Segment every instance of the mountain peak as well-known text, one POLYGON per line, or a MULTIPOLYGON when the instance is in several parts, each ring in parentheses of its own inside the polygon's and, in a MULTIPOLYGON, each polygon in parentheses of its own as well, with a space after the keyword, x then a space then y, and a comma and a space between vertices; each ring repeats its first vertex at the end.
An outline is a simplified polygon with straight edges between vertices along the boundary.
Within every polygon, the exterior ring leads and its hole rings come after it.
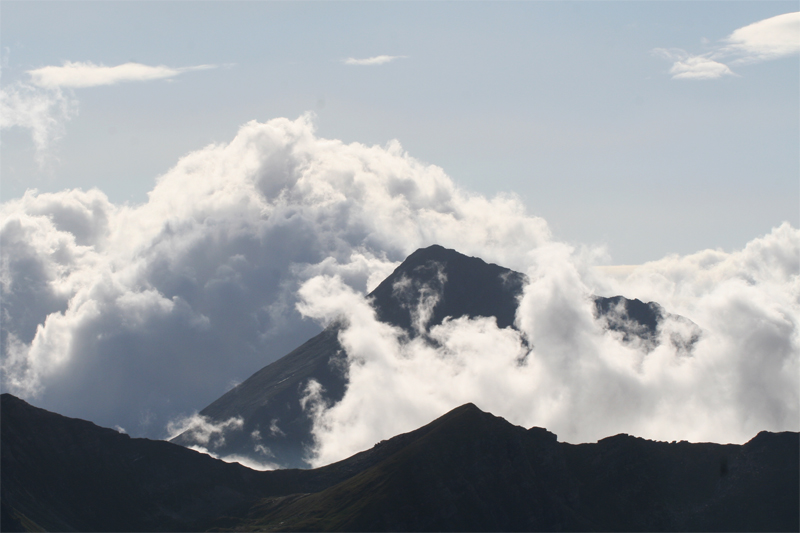
POLYGON ((413 333, 419 325, 418 309, 422 306, 430 306, 430 313, 424 326, 428 328, 440 324, 446 318, 494 316, 500 328, 513 326, 518 299, 522 292, 525 276, 509 269, 488 263, 479 258, 467 256, 438 244, 416 250, 368 296, 372 298, 380 320, 403 328, 413 333))

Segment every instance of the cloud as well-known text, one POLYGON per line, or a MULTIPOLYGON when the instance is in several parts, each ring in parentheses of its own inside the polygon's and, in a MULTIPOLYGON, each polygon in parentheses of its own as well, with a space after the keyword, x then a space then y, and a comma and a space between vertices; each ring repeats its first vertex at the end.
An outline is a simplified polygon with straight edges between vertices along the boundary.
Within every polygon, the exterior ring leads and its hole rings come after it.
POLYGON ((236 454, 221 456, 213 452, 202 446, 193 445, 188 447, 195 451, 206 454, 217 459, 230 463, 237 463, 254 470, 264 471, 280 469, 279 465, 265 461, 258 461, 250 457, 241 456, 236 454))
POLYGON ((800 11, 781 15, 766 19, 735 30, 724 42, 728 43, 727 50, 743 56, 737 62, 750 62, 771 60, 798 54, 800 50, 800 11))
POLYGON ((78 113, 78 101, 70 94, 64 92, 57 88, 44 89, 24 83, 14 83, 0 90, 0 129, 8 129, 14 127, 19 127, 29 130, 36 149, 38 163, 42 166, 46 163, 48 150, 52 143, 64 135, 64 124, 78 113))
POLYGON ((673 79, 716 79, 725 76, 736 76, 728 66, 704 56, 692 56, 687 54, 681 50, 672 50, 656 49, 654 52, 674 62, 670 70, 673 79))
POLYGON ((245 421, 240 417, 233 417, 223 422, 215 423, 206 417, 196 413, 188 417, 180 418, 169 422, 167 428, 170 439, 185 432, 191 435, 192 439, 206 446, 214 448, 224 445, 225 440, 223 435, 230 430, 242 430, 245 421))
POLYGON ((652 52, 674 62, 670 72, 673 79, 715 79, 735 74, 723 61, 736 65, 742 65, 777 59, 797 54, 800 50, 800 11, 772 17, 749 25, 736 30, 711 51, 704 54, 694 55, 680 49, 668 49, 658 48, 652 52))
POLYGON ((761 430, 798 430, 799 425, 800 315, 800 232, 785 224, 733 254, 708 251, 685 257, 671 257, 639 267, 623 281, 587 273, 582 256, 564 244, 550 243, 530 251, 529 282, 517 312, 518 331, 498 328, 494 320, 460 318, 433 328, 427 337, 408 338, 402 331, 378 322, 367 300, 333 275, 312 278, 301 287, 300 311, 326 324, 337 320, 345 326, 338 337, 347 355, 349 383, 343 400, 331 405, 318 385, 308 389, 304 407, 314 421, 315 446, 309 459, 316 466, 339 460, 399 433, 409 431, 468 401, 521 426, 545 426, 567 442, 588 442, 622 432, 659 440, 745 442, 761 430), (606 329, 594 319, 591 295, 598 290, 660 301, 702 325, 703 333, 698 340, 694 323, 669 315, 659 330, 659 346, 624 344, 620 334, 606 329))
POLYGON ((319 326, 296 312, 297 289, 302 282, 317 275, 337 275, 360 293, 374 286, 416 248, 439 242, 511 267, 523 265, 524 251, 552 238, 544 220, 525 214, 523 204, 514 196, 487 198, 460 190, 439 167, 422 163, 409 156, 395 140, 384 147, 316 138, 310 116, 244 125, 230 143, 208 146, 183 158, 157 182, 145 205, 113 205, 100 190, 40 194, 34 191, 0 206, 2 253, 0 284, 4 317, 1 339, 4 389, 36 400, 40 406, 110 426, 119 425, 135 436, 164 437, 164 426, 178 414, 202 408, 227 390, 232 379, 241 381, 269 362, 285 354, 319 331, 319 326))
POLYGON ((370 66, 381 65, 392 61, 399 58, 404 58, 408 56, 398 56, 380 55, 372 57, 363 59, 349 58, 343 61, 347 65, 370 66))
MULTIPOLYGON (((316 463, 329 461, 426 422, 469 400, 520 425, 544 425, 570 441, 590 440, 621 432, 666 439, 743 441, 762 429, 798 429, 800 334, 800 232, 786 223, 734 253, 708 250, 608 272, 594 266, 600 251, 555 242, 544 219, 527 214, 520 200, 510 194, 489 198, 458 188, 441 168, 414 160, 395 140, 382 147, 318 138, 310 116, 244 124, 233 140, 190 152, 158 180, 144 205, 116 205, 100 191, 29 192, 0 206, 0 282, 2 389, 36 400, 37 405, 109 427, 122 426, 133 436, 166 437, 168 421, 203 407, 265 365, 292 350, 333 320, 348 319, 342 335, 352 381, 342 402, 330 406, 322 389, 310 387, 305 409, 315 416, 316 463), (436 243, 527 273, 530 280, 516 318, 520 330, 500 329, 489 319, 454 319, 413 340, 377 321, 364 295, 416 249, 436 243), (592 294, 624 296, 661 303, 667 311, 689 318, 704 331, 690 353, 671 340, 693 335, 684 322, 667 320, 658 347, 627 344, 593 318, 592 294)), ((416 323, 421 332, 439 290, 434 286, 396 288, 421 293, 416 323)), ((208 450, 227 431, 238 431, 233 425, 220 432, 208 430, 208 450)), ((253 434, 253 448, 270 462, 269 452, 253 434)))
MULTIPOLYGON (((168 440, 186 432, 196 442, 202 444, 189 446, 189 448, 229 463, 239 463, 251 469, 264 471, 278 469, 278 465, 269 461, 259 461, 252 458, 235 454, 225 455, 220 455, 213 451, 225 444, 225 435, 232 431, 242 431, 245 421, 240 417, 232 417, 225 421, 216 423, 207 417, 195 413, 189 416, 176 418, 167 424, 168 440)), ((254 451, 265 457, 273 457, 268 448, 258 443, 261 439, 259 431, 255 431, 251 433, 251 438, 254 443, 254 451)))
POLYGON ((19 127, 29 130, 36 149, 37 159, 40 166, 44 166, 51 155, 48 151, 54 142, 64 135, 66 123, 78 114, 78 101, 72 89, 92 87, 134 81, 145 81, 171 78, 188 71, 216 68, 215 64, 189 67, 173 68, 162 66, 151 66, 135 63, 128 63, 112 67, 108 67, 87 62, 66 62, 61 66, 47 66, 26 72, 30 77, 29 83, 19 81, 0 89, 0 129, 19 127))
POLYGON ((27 71, 34 85, 46 88, 83 88, 117 84, 122 82, 143 81, 172 78, 186 72, 216 68, 216 65, 202 65, 189 67, 173 68, 165 66, 152 66, 131 62, 112 67, 97 65, 91 62, 75 62, 65 61, 62 66, 47 66, 37 69, 27 71))

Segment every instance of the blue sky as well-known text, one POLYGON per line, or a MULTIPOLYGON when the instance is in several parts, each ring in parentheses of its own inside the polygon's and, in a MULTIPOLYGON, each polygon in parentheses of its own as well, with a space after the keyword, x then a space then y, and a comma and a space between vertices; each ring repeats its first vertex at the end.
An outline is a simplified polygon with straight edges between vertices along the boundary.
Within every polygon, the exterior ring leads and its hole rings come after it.
POLYGON ((800 71, 796 55, 731 67, 735 75, 712 79, 672 79, 670 61, 653 50, 681 49, 690 54, 709 53, 738 28, 798 9, 796 2, 521 2, 510 3, 128 2, 11 2, 2 3, 3 87, 30 80, 29 71, 70 61, 113 67, 129 62, 176 68, 210 64, 217 68, 185 72, 170 78, 63 90, 76 106, 71 119, 64 121, 61 137, 49 143, 43 164, 26 128, 5 128, 2 139, 2 201, 20 197, 27 188, 43 191, 98 187, 114 202, 144 203, 156 180, 186 154, 214 142, 229 142, 244 122, 314 113, 318 136, 371 145, 398 139, 412 157, 439 166, 463 188, 490 196, 504 191, 519 194, 531 214, 544 217, 557 237, 574 243, 607 244, 613 263, 632 264, 707 248, 736 249, 786 220, 797 226, 800 211, 798 102, 800 71), (400 55, 391 62, 371 66, 347 65, 344 59, 400 55))

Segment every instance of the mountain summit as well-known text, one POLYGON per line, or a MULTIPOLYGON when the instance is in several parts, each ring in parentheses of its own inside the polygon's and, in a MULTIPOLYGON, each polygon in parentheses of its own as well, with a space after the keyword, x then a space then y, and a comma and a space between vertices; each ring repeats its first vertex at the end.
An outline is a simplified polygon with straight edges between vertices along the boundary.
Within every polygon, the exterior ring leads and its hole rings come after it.
POLYGON ((454 250, 437 245, 433 245, 414 252, 388 277, 369 294, 380 320, 410 331, 414 329, 413 317, 415 307, 427 292, 436 300, 428 326, 440 325, 445 318, 474 317, 495 317, 500 328, 513 327, 517 305, 526 280, 523 274, 493 264, 489 264, 478 258, 466 256, 454 250))

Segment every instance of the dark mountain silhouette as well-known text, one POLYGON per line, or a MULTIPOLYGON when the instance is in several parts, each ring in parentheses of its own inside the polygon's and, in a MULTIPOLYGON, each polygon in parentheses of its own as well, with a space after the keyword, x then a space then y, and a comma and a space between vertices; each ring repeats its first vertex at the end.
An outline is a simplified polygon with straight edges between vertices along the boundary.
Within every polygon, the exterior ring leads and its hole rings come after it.
POLYGON ((453 250, 434 245, 414 252, 388 277, 369 294, 380 320, 414 333, 413 320, 414 311, 426 287, 439 298, 427 325, 431 326, 441 324, 446 317, 495 317, 500 328, 513 327, 518 300, 526 280, 523 274, 493 264, 489 264, 478 258, 466 256, 453 250))
MULTIPOLYGON (((223 439, 202 442, 193 431, 184 432, 171 441, 186 446, 204 446, 220 456, 239 455, 258 461, 276 463, 285 467, 308 468, 305 456, 313 441, 311 433, 312 423, 299 402, 310 379, 314 379, 323 386, 327 400, 334 404, 342 399, 347 385, 345 360, 338 339, 338 326, 333 325, 285 356, 260 370, 202 410, 199 414, 218 424, 237 416, 244 420, 243 428, 226 432, 223 439)), ((401 328, 411 337, 421 334, 450 317, 495 317, 500 328, 513 327, 519 298, 526 282, 524 274, 436 245, 413 252, 389 277, 368 295, 380 320, 401 328), (429 311, 429 315, 419 312, 420 308, 429 311)), ((597 317, 607 328, 623 333, 623 342, 640 342, 649 350, 657 345, 659 324, 668 314, 657 304, 617 296, 612 298, 595 297, 597 317)), ((676 337, 672 343, 684 342, 683 349, 688 350, 699 335, 699 329, 692 324, 697 332, 694 338, 686 340, 676 337)))
POLYGON ((604 322, 607 329, 621 333, 623 344, 639 343, 646 351, 650 351, 659 345, 659 326, 666 317, 682 323, 690 333, 686 336, 679 335, 674 333, 670 335, 670 342, 677 350, 689 352, 700 337, 701 331, 694 323, 684 317, 668 313, 656 302, 642 302, 637 299, 628 299, 621 296, 609 297, 611 298, 595 297, 595 316, 604 322))
POLYGON ((798 531, 800 510, 800 434, 762 432, 745 445, 666 443, 619 435, 591 444, 572 445, 558 442, 555 435, 542 428, 523 429, 467 404, 412 432, 396 436, 350 458, 319 469, 257 472, 167 442, 137 439, 82 421, 43 411, 5 393, 0 398, 1 425, 0 527, 3 531, 38 530, 65 531, 337 530, 362 531, 642 531, 798 531))
POLYGON ((0 433, 3 442, 0 452, 2 482, 0 486, 3 516, 2 531, 10 531, 21 526, 30 530, 71 531, 124 530, 133 531, 183 529, 195 520, 213 517, 259 493, 259 480, 252 471, 237 464, 229 464, 167 442, 131 438, 114 430, 99 427, 87 421, 67 418, 33 407, 9 394, 2 394, 0 433))

